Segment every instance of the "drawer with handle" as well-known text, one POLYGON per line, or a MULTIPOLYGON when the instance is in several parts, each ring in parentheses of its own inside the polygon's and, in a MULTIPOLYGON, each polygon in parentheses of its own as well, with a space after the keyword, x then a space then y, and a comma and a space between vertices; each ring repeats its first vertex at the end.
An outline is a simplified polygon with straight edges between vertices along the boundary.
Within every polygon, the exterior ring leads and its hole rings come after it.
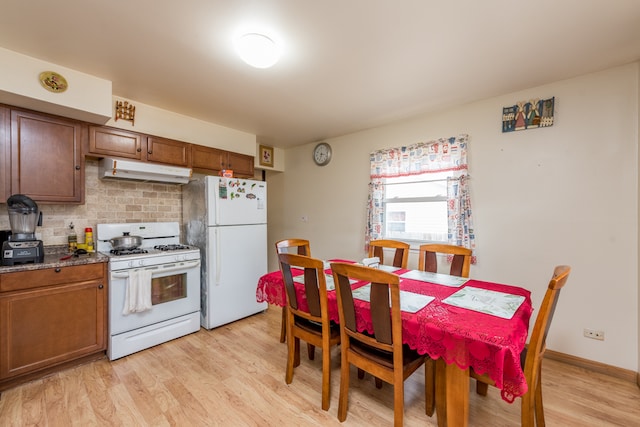
POLYGON ((0 274, 0 292, 4 292, 22 290, 54 285, 92 280, 104 277, 105 265, 104 263, 91 264, 48 268, 44 269, 15 272, 0 274))

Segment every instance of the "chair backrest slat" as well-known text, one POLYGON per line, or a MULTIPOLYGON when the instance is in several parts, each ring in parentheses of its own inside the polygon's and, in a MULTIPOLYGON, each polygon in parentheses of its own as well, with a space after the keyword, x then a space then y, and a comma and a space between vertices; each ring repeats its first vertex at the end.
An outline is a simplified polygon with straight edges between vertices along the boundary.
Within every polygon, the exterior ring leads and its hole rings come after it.
POLYGON ((340 321, 345 322, 345 326, 356 339, 367 341, 371 336, 359 332, 356 327, 356 318, 350 279, 369 282, 371 286, 370 291, 370 306, 373 329, 373 337, 379 344, 383 348, 390 352, 394 344, 402 345, 401 338, 401 318, 399 302, 399 276, 377 269, 346 263, 332 263, 331 266, 334 276, 338 298, 339 311, 343 317, 340 321), (400 339, 399 344, 393 340, 397 337, 400 339))
POLYGON ((445 254, 452 257, 449 274, 460 277, 469 277, 472 250, 459 246, 443 244, 425 244, 420 246, 419 251, 419 270, 435 273, 438 272, 437 254, 445 254))
POLYGON ((369 243, 369 248, 368 257, 378 257, 380 260, 380 264, 385 264, 384 259, 384 248, 389 249, 394 251, 392 266, 400 268, 407 268, 409 251, 410 247, 407 243, 399 241, 386 239, 379 240, 374 240, 369 243))
POLYGON ((286 291, 287 301, 290 308, 296 310, 300 310, 300 303, 295 288, 295 283, 292 272, 292 268, 299 268, 304 270, 304 284, 305 296, 308 307, 308 313, 315 317, 320 318, 326 310, 327 303, 326 288, 326 281, 324 271, 324 265, 323 261, 305 256, 289 253, 280 253, 279 258, 280 264, 286 291))

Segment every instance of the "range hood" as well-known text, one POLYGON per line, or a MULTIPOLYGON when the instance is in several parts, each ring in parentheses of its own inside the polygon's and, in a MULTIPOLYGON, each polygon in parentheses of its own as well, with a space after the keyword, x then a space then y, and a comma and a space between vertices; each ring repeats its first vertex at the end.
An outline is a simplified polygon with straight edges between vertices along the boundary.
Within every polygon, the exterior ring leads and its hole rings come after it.
POLYGON ((99 177, 102 179, 120 179, 140 181, 157 182, 184 184, 188 183, 192 173, 190 168, 179 167, 148 162, 125 160, 110 158, 104 158, 99 161, 99 177))

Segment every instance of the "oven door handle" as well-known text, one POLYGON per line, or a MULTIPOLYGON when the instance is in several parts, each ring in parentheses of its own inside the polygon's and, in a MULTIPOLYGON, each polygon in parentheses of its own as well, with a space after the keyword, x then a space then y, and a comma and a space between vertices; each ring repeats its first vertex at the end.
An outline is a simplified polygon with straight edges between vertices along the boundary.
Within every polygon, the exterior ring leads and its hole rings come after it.
MULTIPOLYGON (((181 262, 181 264, 165 268, 162 268, 158 266, 150 267, 145 269, 153 270, 154 273, 162 273, 188 269, 198 267, 200 266, 200 260, 191 261, 181 262)), ((123 272, 119 273, 115 272, 111 274, 111 278, 129 278, 129 272, 123 272)))

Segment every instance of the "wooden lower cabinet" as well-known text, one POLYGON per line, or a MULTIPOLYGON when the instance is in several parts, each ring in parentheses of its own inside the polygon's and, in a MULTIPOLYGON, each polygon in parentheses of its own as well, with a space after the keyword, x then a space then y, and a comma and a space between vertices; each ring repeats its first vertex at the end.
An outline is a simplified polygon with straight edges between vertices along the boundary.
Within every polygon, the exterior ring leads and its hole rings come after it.
POLYGON ((88 264, 21 272, 8 273, 0 276, 0 290, 15 289, 15 284, 21 282, 25 284, 25 289, 0 292, 0 391, 24 377, 33 378, 35 373, 46 373, 57 367, 96 354, 105 355, 107 333, 107 290, 106 263, 88 264), (61 283, 60 277, 85 277, 73 283, 61 283), (34 286, 34 280, 40 280, 39 286, 34 286))

